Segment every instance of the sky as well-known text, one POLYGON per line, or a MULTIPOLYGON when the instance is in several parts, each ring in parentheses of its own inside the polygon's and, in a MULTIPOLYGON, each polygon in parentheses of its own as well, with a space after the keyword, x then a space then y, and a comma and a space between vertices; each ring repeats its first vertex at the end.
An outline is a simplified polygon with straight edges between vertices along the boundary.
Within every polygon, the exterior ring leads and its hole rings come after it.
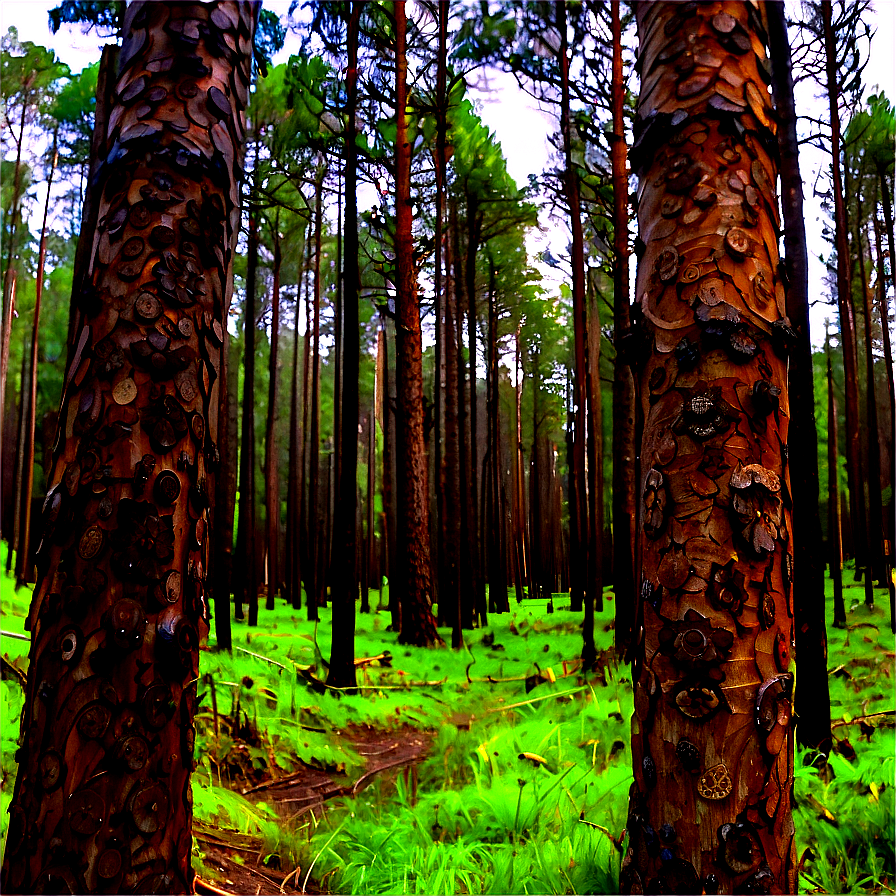
MULTIPOLYGON (((538 103, 519 89, 511 75, 491 70, 487 76, 488 90, 473 90, 483 122, 493 130, 502 145, 509 172, 520 185, 526 184, 529 173, 539 173, 547 166, 551 150, 547 137, 558 127, 554 114, 539 107, 538 103)), ((92 33, 84 35, 78 27, 66 26, 55 36, 49 31, 47 13, 59 0, 0 0, 0 30, 4 34, 11 25, 18 29, 20 39, 51 47, 74 72, 98 59, 101 45, 109 41, 92 33)), ((824 215, 812 189, 821 171, 829 166, 829 157, 819 150, 805 145, 801 154, 808 247, 810 258, 810 295, 821 296, 824 267, 818 256, 828 257, 831 250, 822 235, 824 215)), ((896 101, 896 0, 874 0, 874 23, 876 31, 864 77, 868 93, 880 86, 892 101, 896 101)), ((554 255, 565 255, 569 230, 561 223, 549 220, 542 215, 542 232, 532 234, 528 244, 531 255, 549 247, 554 255)), ((798 85, 798 111, 826 118, 826 101, 811 84, 798 85)), ((834 308, 819 303, 811 310, 812 341, 817 347, 824 342, 824 318, 834 316, 834 308)), ((296 49, 297 37, 289 35, 286 46, 275 61, 284 61, 296 49)), ((265 6, 285 15, 289 0, 265 0, 265 6)), ((557 282, 559 273, 555 270, 539 264, 548 286, 557 282)), ((788 0, 789 15, 796 16, 795 4, 788 0)), ((358 199, 364 205, 364 195, 358 199)))

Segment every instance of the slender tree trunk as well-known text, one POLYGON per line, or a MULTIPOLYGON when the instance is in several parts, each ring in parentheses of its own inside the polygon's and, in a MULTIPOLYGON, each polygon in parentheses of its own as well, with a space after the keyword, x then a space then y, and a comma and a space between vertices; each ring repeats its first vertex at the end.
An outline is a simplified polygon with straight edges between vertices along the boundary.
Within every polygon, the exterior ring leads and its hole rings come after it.
POLYGON ((25 431, 24 482, 21 510, 21 531, 19 552, 17 560, 17 587, 32 581, 32 570, 29 563, 32 501, 34 477, 35 443, 39 339, 39 328, 46 254, 48 216, 50 204, 50 193, 58 159, 57 146, 58 124, 53 133, 50 171, 47 181, 47 196, 44 210, 38 254, 38 265, 35 286, 35 306, 29 355, 30 361, 29 390, 25 431))
MULTIPOLYGON (((877 287, 883 346, 889 411, 889 431, 891 435, 896 427, 896 380, 894 376, 893 356, 890 335, 890 326, 882 242, 879 220, 876 213, 872 218, 875 236, 877 272, 877 287)), ((896 567, 896 518, 893 493, 896 488, 896 449, 891 438, 889 457, 888 482, 890 498, 884 517, 886 526, 883 536, 886 540, 885 558, 887 563, 885 569, 891 612, 891 629, 896 632, 896 582, 893 574, 896 567)), ((886 187, 885 181, 881 181, 881 186, 886 187)))
POLYGON ((302 421, 300 506, 299 510, 301 541, 299 548, 305 573, 305 596, 307 601, 313 593, 314 565, 315 561, 312 542, 310 502, 309 498, 310 468, 310 441, 311 371, 312 290, 311 279, 313 264, 312 254, 313 248, 313 222, 309 220, 309 231, 306 246, 305 315, 305 330, 303 338, 302 421))
MULTIPOLYGON (((12 325, 15 309, 17 269, 15 263, 15 254, 19 227, 21 223, 21 161, 26 120, 27 103, 23 98, 19 135, 16 144, 16 158, 13 170, 13 186, 9 220, 9 232, 6 264, 4 273, 2 321, 0 319, 0 420, 4 420, 12 325)), ((17 503, 12 503, 13 527, 17 529, 19 524, 19 516, 17 512, 17 503)), ((4 471, 0 467, 0 485, 4 480, 4 471)))
POLYGON ((837 293, 845 378, 846 460, 851 517, 854 533, 855 568, 857 579, 867 564, 867 536, 865 517, 858 410, 859 406, 855 322, 850 287, 847 210, 843 189, 840 157, 842 145, 838 106, 839 91, 837 78, 836 43, 831 21, 831 0, 821 0, 821 7, 824 35, 827 86, 831 126, 832 168, 835 220, 835 245, 837 257, 837 293))
MULTIPOLYGON (((624 363, 618 351, 614 363, 613 408, 613 572, 616 618, 616 650, 621 656, 631 643, 634 612, 634 577, 633 554, 637 524, 635 482, 639 480, 634 432, 634 383, 630 367, 624 363)), ((611 148, 614 242, 613 267, 614 289, 614 330, 617 348, 630 328, 629 299, 628 190, 627 153, 624 122, 625 91, 622 55, 620 0, 611 0, 611 29, 613 46, 611 96, 613 129, 611 148)))
MULTIPOLYGON (((344 286, 342 314, 343 330, 343 369, 341 411, 341 443, 336 446, 337 455, 341 458, 338 468, 338 493, 335 507, 334 548, 339 561, 335 569, 332 609, 332 649, 327 684, 336 687, 354 687, 356 683, 354 659, 355 605, 358 587, 357 568, 348 559, 357 557, 357 489, 360 354, 358 210, 356 190, 357 170, 357 145, 353 139, 346 139, 346 198, 343 272, 344 286)), ((363 6, 362 0, 353 0, 349 8, 348 31, 347 107, 348 135, 355 135, 358 93, 357 84, 359 22, 363 6)), ((361 581, 366 594, 367 582, 361 581)))
POLYGON ((883 520, 882 516, 880 447, 872 343, 872 304, 867 272, 862 234, 863 207, 858 190, 855 235, 855 247, 859 268, 859 277, 863 300, 864 341, 865 346, 866 406, 865 428, 867 443, 867 454, 864 477, 868 483, 867 524, 868 541, 866 545, 867 557, 866 575, 864 580, 865 604, 869 609, 874 607, 874 578, 882 578, 882 558, 883 520))
POLYGON ((572 158, 572 135, 570 103, 569 69, 566 2, 555 4, 556 25, 561 40, 558 55, 561 89, 560 121, 565 165, 564 180, 565 195, 570 217, 574 351, 575 366, 574 383, 575 428, 572 449, 573 472, 571 491, 575 491, 575 502, 570 504, 570 512, 576 515, 576 539, 573 543, 571 602, 571 610, 581 613, 583 601, 594 600, 594 583, 590 581, 589 552, 592 546, 590 534, 589 508, 586 484, 586 441, 589 428, 586 419, 588 383, 587 330, 584 248, 578 180, 572 158))
POLYGON ((395 222, 396 292, 397 461, 398 478, 397 555, 393 568, 393 587, 398 587, 401 606, 401 642, 427 646, 441 643, 431 611, 431 576, 428 473, 424 448, 423 412, 422 340, 413 247, 410 181, 411 146, 408 141, 406 113, 407 101, 406 16, 404 0, 395 0, 393 8, 396 24, 396 218, 395 222))
POLYGON ((365 574, 362 584, 362 595, 361 612, 370 613, 369 598, 369 592, 373 578, 373 572, 375 556, 374 508, 375 502, 375 472, 376 450, 375 427, 375 414, 372 409, 368 418, 367 482, 366 525, 365 562, 365 574))
POLYGON ((267 571, 267 587, 266 610, 274 610, 276 596, 280 591, 281 576, 280 559, 280 509, 279 454, 276 427, 278 393, 280 313, 280 275, 282 260, 280 236, 277 230, 280 216, 275 216, 274 229, 271 340, 270 344, 268 406, 266 423, 265 456, 267 571))
MULTIPOLYGON (((228 651, 232 649, 231 610, 234 514, 237 483, 237 466, 235 454, 238 436, 238 381, 239 363, 226 325, 222 332, 221 399, 218 436, 220 458, 212 517, 216 533, 214 544, 211 576, 214 583, 214 604, 215 634, 218 647, 228 651)), ((229 312, 232 289, 224 303, 229 312)))
POLYGON ((775 300, 777 277, 776 171, 771 100, 763 81, 765 18, 762 6, 660 3, 637 4, 642 73, 637 139, 629 158, 640 182, 639 231, 642 249, 636 287, 645 321, 644 362, 639 372, 643 429, 639 568, 642 579, 635 626, 642 633, 633 649, 634 715, 631 726, 634 775, 627 828, 631 840, 621 879, 621 892, 797 892, 794 832, 790 803, 793 784, 792 685, 793 591, 787 470, 782 456, 790 414, 786 360, 773 350, 771 334, 784 309, 775 300), (730 101, 731 89, 717 69, 683 66, 674 46, 688 38, 709 58, 724 59, 747 105, 730 101), (779 391, 779 411, 746 398, 744 386, 764 380, 779 391), (674 351, 685 339, 698 349, 689 357, 674 351), (703 207, 707 188, 716 201, 703 207))
POLYGON ((324 587, 324 569, 321 559, 322 531, 322 518, 319 481, 320 476, 320 307, 322 290, 321 273, 322 229, 323 225, 322 200, 324 169, 321 163, 316 179, 315 191, 313 324, 311 374, 309 470, 310 482, 308 501, 308 516, 311 587, 307 590, 306 603, 308 620, 317 621, 319 617, 318 611, 324 587))
POLYGON ((845 628, 847 624, 842 581, 842 541, 840 511, 837 408, 834 387, 829 339, 826 339, 825 348, 827 364, 828 418, 828 501, 829 531, 828 550, 829 568, 834 590, 834 616, 833 623, 836 628, 845 628))
POLYGON ((394 459, 395 430, 390 381, 388 343, 388 331, 384 317, 382 326, 383 414, 384 449, 383 454, 383 496, 385 516, 384 535, 384 545, 386 558, 384 570, 389 580, 389 604, 392 631, 401 631, 401 605, 399 599, 399 590, 393 586, 393 573, 395 566, 396 525, 394 459))
POLYGON ((241 423, 242 427, 239 480, 239 506, 236 574, 234 584, 236 619, 243 619, 243 605, 248 607, 248 625, 257 626, 258 607, 257 530, 255 472, 255 375, 256 353, 258 235, 257 208, 254 203, 258 202, 258 144, 256 143, 252 190, 249 204, 246 287, 244 321, 244 368, 241 423))
POLYGON ((518 326, 515 337, 515 435, 513 457, 513 487, 514 491, 512 509, 514 544, 514 579, 516 600, 520 604, 524 598, 527 576, 527 559, 525 535, 524 496, 524 456, 522 440, 522 379, 520 331, 518 326))
POLYGON ((213 494, 221 380, 219 376, 228 273, 239 223, 237 174, 242 170, 242 118, 250 81, 250 56, 226 47, 252 45, 255 7, 225 0, 213 6, 132 2, 126 11, 120 95, 163 88, 172 99, 186 80, 183 38, 190 26, 199 37, 189 49, 208 66, 207 85, 215 122, 201 127, 180 110, 186 135, 165 129, 155 110, 140 121, 133 107, 113 107, 122 117, 116 152, 108 155, 97 189, 97 219, 106 221, 105 231, 94 233, 88 289, 73 297, 79 306, 79 327, 67 372, 37 564, 39 577, 29 620, 33 633, 19 763, 0 884, 3 893, 192 892, 190 775, 193 761, 200 633, 207 628, 209 592, 205 577, 213 536, 207 529, 209 497, 213 494), (131 199, 157 189, 160 181, 170 183, 172 200, 164 208, 131 199), (147 66, 151 53, 176 60, 169 70, 152 72, 147 66), (177 336, 177 348, 158 339, 160 317, 177 336), (152 234, 168 246, 163 258, 143 241, 152 234), (212 160, 213 147, 230 161, 220 168, 212 160), (196 165, 180 166, 182 154, 196 159, 196 165))
POLYGON ((31 390, 30 381, 31 370, 27 353, 23 351, 20 372, 20 392, 17 417, 13 504, 13 528, 10 548, 7 552, 5 567, 7 575, 13 576, 14 558, 19 558, 22 535, 22 500, 24 488, 26 431, 29 399, 31 390))
MULTIPOLYGON (((798 718, 797 737, 801 744, 828 752, 831 744, 829 692, 828 688, 823 557, 816 547, 823 542, 818 506, 819 502, 817 432, 814 411, 814 385, 809 320, 809 285, 802 188, 799 160, 790 48, 783 1, 766 4, 773 71, 772 85, 779 122, 777 136, 779 151, 784 230, 785 265, 787 272, 785 310, 798 337, 788 372, 791 415, 788 450, 788 458, 799 458, 799 462, 789 468, 794 506, 801 509, 793 534, 794 575, 801 583, 795 606, 796 637, 800 653, 801 669, 817 686, 799 689, 797 699, 798 718)), ((771 391, 762 386, 764 396, 771 391)))

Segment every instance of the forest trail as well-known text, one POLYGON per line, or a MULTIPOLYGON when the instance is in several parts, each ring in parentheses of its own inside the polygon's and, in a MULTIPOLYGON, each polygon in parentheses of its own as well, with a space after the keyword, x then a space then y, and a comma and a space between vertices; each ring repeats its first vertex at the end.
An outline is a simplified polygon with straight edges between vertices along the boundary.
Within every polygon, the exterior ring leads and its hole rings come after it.
MULTIPOLYGON (((324 814, 326 801, 340 796, 355 797, 382 774, 402 772, 410 778, 411 793, 416 796, 416 765, 428 755, 433 739, 432 733, 405 726, 386 730, 367 725, 353 725, 341 734, 364 762, 364 771, 355 780, 335 769, 322 769, 298 761, 299 771, 265 781, 243 790, 242 794, 252 801, 266 801, 286 824, 309 812, 318 819, 324 814)), ((222 875, 220 880, 212 883, 197 874, 196 893, 217 896, 247 894, 322 893, 317 881, 305 883, 302 869, 278 869, 265 864, 264 850, 258 837, 211 826, 194 819, 193 833, 206 847, 204 863, 222 875)))

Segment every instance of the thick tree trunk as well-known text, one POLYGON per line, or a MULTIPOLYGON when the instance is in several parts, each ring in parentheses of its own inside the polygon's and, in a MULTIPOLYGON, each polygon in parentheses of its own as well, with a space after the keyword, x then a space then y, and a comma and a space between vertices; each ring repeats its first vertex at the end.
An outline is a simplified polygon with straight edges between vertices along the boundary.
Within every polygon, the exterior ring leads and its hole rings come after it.
POLYGON ((280 591, 281 580, 280 559, 280 510, 279 453, 276 427, 278 398, 280 313, 280 275, 282 256, 279 234, 276 230, 278 222, 275 218, 273 238, 274 248, 273 252, 272 315, 269 368, 268 406, 266 421, 265 454, 265 483, 267 562, 266 567, 267 588, 266 609, 274 610, 276 596, 280 591))
POLYGON ((407 136, 406 108, 407 104, 406 14, 404 0, 394 0, 396 26, 396 219, 395 223, 396 285, 397 469, 397 555, 393 564, 393 587, 398 587, 401 606, 401 642, 425 646, 441 643, 431 610, 432 585, 431 578, 428 471, 424 449, 423 407, 422 339, 413 246, 410 183, 411 148, 407 136))
POLYGON ((639 479, 636 465, 634 384, 631 368, 623 362, 618 347, 631 326, 629 308, 628 182, 627 155, 624 121, 624 91, 620 7, 620 0, 611 0, 611 28, 613 47, 611 95, 613 128, 611 148, 614 242, 613 265, 614 291, 614 331, 617 350, 614 366, 613 401, 613 571, 616 619, 616 649, 621 656, 631 643, 635 603, 633 562, 637 523, 635 484, 639 479))
POLYGON ((47 182, 47 191, 38 252, 38 265, 35 286, 35 304, 29 355, 29 389, 25 430, 25 441, 23 491, 21 506, 20 542, 17 560, 17 587, 33 580, 29 560, 31 537, 31 515, 34 473, 37 393, 39 328, 46 254, 48 215, 50 204, 50 194, 58 157, 57 148, 58 124, 54 132, 51 153, 52 162, 47 182))
MULTIPOLYGON (((354 687, 356 683, 354 659, 355 607, 358 585, 356 565, 348 560, 357 556, 357 486, 360 356, 358 211, 356 190, 357 170, 357 144, 351 139, 346 141, 346 198, 343 271, 344 285, 342 308, 343 336, 342 351, 341 442, 336 449, 340 458, 334 526, 334 554, 339 560, 334 569, 334 585, 332 607, 332 649, 327 684, 334 687, 354 687)), ((347 109, 348 135, 355 134, 358 93, 357 81, 359 21, 364 2, 353 0, 349 7, 348 30, 347 109)), ((367 582, 361 581, 366 594, 367 582)))
POLYGON ((116 104, 110 113, 118 149, 107 158, 98 189, 97 216, 107 227, 94 233, 89 287, 76 294, 75 346, 67 371, 38 561, 39 578, 30 617, 33 635, 19 764, 0 886, 5 893, 192 892, 190 786, 200 631, 207 625, 208 507, 216 467, 221 354, 228 272, 239 223, 239 186, 233 175, 242 168, 243 111, 250 80, 250 56, 227 51, 228 45, 251 46, 254 6, 226 1, 213 6, 133 2, 126 12, 119 96, 180 96, 197 63, 207 67, 202 116, 175 111, 184 131, 165 128, 155 109, 138 119, 139 106, 116 104), (169 70, 153 72, 146 66, 151 53, 175 60, 169 70), (212 147, 228 161, 216 166, 212 147))
POLYGON ((632 724, 634 772, 628 828, 630 840, 621 882, 622 892, 796 892, 794 833, 790 804, 793 782, 792 675, 790 650, 793 640, 791 519, 782 446, 788 442, 789 407, 785 359, 775 337, 784 312, 784 290, 778 278, 776 183, 771 100, 761 75, 765 60, 762 6, 660 3, 637 4, 642 80, 632 165, 640 180, 639 229, 642 247, 636 291, 645 320, 645 358, 639 374, 643 418, 638 627, 642 634, 634 648, 635 713, 632 724), (696 41, 709 64, 681 65, 686 36, 696 41))
POLYGON ((850 288, 847 210, 843 189, 840 154, 842 145, 838 106, 839 91, 837 77, 836 44, 831 21, 831 0, 821 0, 831 132, 832 170, 835 219, 835 246, 837 257, 837 295, 846 388, 845 393, 846 459, 851 519, 855 534, 854 545, 857 578, 867 562, 865 515, 858 412, 859 405, 854 314, 850 288))
POLYGON ((794 574, 800 582, 799 597, 795 602, 796 635, 802 671, 816 686, 798 690, 797 705, 799 721, 797 736, 801 744, 828 752, 831 744, 829 691, 828 687, 823 555, 817 549, 823 540, 818 507, 819 499, 817 433, 814 411, 814 385, 809 321, 808 264, 803 209, 802 180, 800 172, 790 50, 783 1, 766 4, 773 71, 772 83, 779 122, 777 138, 780 156, 784 231, 785 264, 788 276, 786 288, 786 313, 797 336, 789 367, 788 385, 792 415, 787 456, 800 459, 790 469, 793 503, 800 511, 793 535, 794 574))
POLYGON ((833 623, 836 628, 845 628, 847 624, 842 581, 842 559, 843 555, 840 510, 837 411, 829 341, 826 339, 828 410, 828 513, 829 519, 828 542, 828 555, 829 573, 833 583, 834 599, 834 614, 833 623))

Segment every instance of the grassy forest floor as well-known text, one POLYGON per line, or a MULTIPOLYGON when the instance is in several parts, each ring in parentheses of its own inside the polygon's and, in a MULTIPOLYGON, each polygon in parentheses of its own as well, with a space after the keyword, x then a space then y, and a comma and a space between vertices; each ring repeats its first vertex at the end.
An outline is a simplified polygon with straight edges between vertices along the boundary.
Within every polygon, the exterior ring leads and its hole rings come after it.
MULTIPOLYGON (((594 671, 584 676, 578 662, 582 637, 565 595, 554 595, 555 613, 547 614, 544 601, 512 602, 512 613, 490 616, 488 628, 467 632, 467 647, 461 651, 405 648, 387 628, 388 610, 357 616, 358 693, 342 694, 321 687, 330 638, 329 609, 322 609, 318 628, 281 602, 273 612, 261 612, 257 630, 235 623, 233 654, 216 649, 214 638, 202 653, 194 802, 194 861, 200 893, 616 893, 631 775, 629 741, 632 694, 628 666, 617 664, 612 651, 613 594, 609 591, 594 627, 599 657, 594 671)), ((822 768, 809 751, 798 754, 795 791, 801 893, 896 893, 894 850, 894 645, 884 590, 876 591, 876 607, 869 611, 845 570, 848 629, 828 629, 830 685, 836 749, 822 768)), ((23 693, 15 674, 5 663, 2 690, 2 825, 4 837, 16 765, 14 755, 23 693)), ((31 593, 2 578, 2 630, 21 634, 31 593)), ((28 642, 4 635, 0 654, 26 672, 28 642)), ((833 619, 830 583, 827 620, 833 619)))

